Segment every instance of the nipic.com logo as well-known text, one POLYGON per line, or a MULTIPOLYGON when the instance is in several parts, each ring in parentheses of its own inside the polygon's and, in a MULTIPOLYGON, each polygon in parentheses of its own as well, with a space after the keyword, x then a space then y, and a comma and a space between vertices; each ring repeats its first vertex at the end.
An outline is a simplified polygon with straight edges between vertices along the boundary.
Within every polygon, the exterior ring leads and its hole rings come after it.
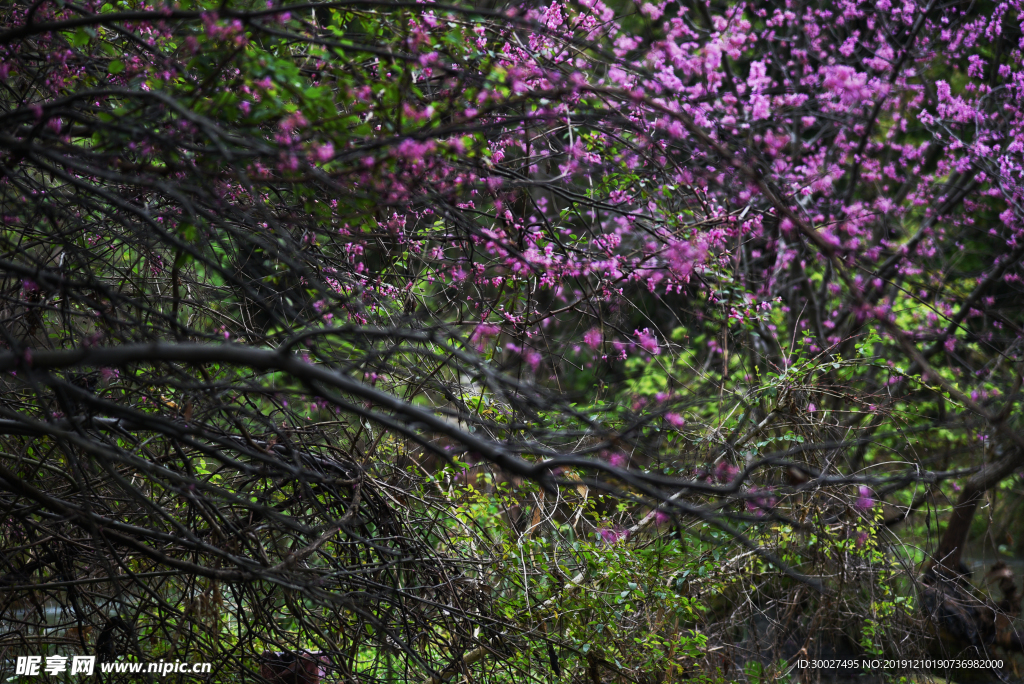
MULTIPOLYGON (((96 656, 56 656, 17 656, 15 675, 26 676, 56 675, 68 672, 72 675, 93 675, 96 668, 96 656)), ((147 663, 137 662, 103 662, 99 664, 99 670, 104 673, 133 673, 138 674, 149 673, 165 676, 169 674, 201 675, 211 672, 211 663, 205 662, 191 663, 178 660, 171 662, 162 660, 147 663)))

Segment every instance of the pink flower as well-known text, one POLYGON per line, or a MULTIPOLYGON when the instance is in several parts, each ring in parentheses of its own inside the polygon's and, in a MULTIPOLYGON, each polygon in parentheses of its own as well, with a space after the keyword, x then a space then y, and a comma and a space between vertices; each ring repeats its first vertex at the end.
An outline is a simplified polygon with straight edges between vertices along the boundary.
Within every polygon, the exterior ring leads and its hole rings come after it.
POLYGON ((715 479, 720 483, 724 484, 730 482, 739 474, 740 470, 737 466, 723 462, 717 464, 714 473, 715 479))
POLYGON ((309 125, 308 121, 299 110, 281 120, 278 125, 278 128, 283 132, 288 133, 298 129, 303 128, 309 125))
POLYGON ((496 324, 488 324, 484 323, 477 326, 474 330, 470 338, 471 342, 477 345, 479 351, 483 351, 484 342, 488 339, 497 335, 501 332, 501 327, 496 324))
POLYGON ((840 105, 844 107, 856 107, 871 100, 874 95, 873 91, 868 85, 868 74, 859 72, 849 66, 841 65, 823 67, 821 72, 825 77, 821 85, 838 97, 840 105))
POLYGON ((412 161, 420 161, 435 149, 435 144, 432 140, 420 143, 412 139, 407 138, 400 143, 393 151, 394 156, 400 159, 412 161))
POLYGON ((669 515, 663 511, 659 510, 655 512, 654 520, 656 525, 662 525, 668 523, 671 519, 669 515))
POLYGON ((639 346, 653 355, 658 355, 660 351, 657 337, 650 333, 648 328, 644 328, 643 331, 637 330, 634 331, 634 335, 639 338, 639 346))
POLYGON ((326 163, 333 157, 335 152, 333 144, 331 142, 327 142, 321 145, 314 145, 313 149, 315 158, 321 163, 326 163))
POLYGON ((707 246, 701 243, 683 241, 679 241, 670 245, 665 254, 670 273, 679 280, 687 283, 696 266, 702 263, 707 254, 707 246))
MULTIPOLYGON (((757 517, 763 516, 766 511, 769 511, 777 505, 777 498, 769 494, 760 494, 746 501, 746 508, 749 512, 753 512, 757 517)), ((762 492, 772 492, 771 488, 762 489, 756 486, 751 486, 748 493, 755 494, 762 492)))
POLYGON ((600 330, 597 328, 593 328, 584 333, 583 340, 585 344, 594 349, 598 349, 600 347, 602 340, 602 336, 600 330))
POLYGON ((613 453, 608 459, 609 464, 614 467, 621 468, 626 466, 628 461, 627 457, 621 453, 613 453))
POLYGON ((763 95, 757 94, 752 97, 751 110, 751 119, 756 121, 769 118, 770 114, 770 104, 768 98, 763 95))
POLYGON ((654 21, 658 20, 664 13, 664 5, 656 5, 649 3, 645 3, 641 8, 640 12, 654 21))
POLYGON ((597 532, 601 539, 608 544, 613 544, 621 540, 626 540, 629 536, 629 531, 617 526, 610 528, 599 528, 597 532))
POLYGON ((858 497, 854 503, 854 507, 862 511, 866 511, 872 509, 876 502, 873 496, 872 490, 866 486, 860 486, 858 489, 858 497))
POLYGON ((684 426, 686 422, 684 418, 676 413, 666 413, 664 417, 666 422, 673 426, 673 427, 680 428, 684 426))

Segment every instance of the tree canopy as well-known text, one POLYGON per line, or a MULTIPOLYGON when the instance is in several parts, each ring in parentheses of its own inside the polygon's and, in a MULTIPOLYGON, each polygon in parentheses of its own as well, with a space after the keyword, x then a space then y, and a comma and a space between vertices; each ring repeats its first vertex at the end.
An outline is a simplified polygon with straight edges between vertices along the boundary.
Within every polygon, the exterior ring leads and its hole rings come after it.
MULTIPOLYGON (((102 661, 209 660, 212 681, 264 681, 266 652, 315 652, 326 682, 758 680, 797 676, 796 659, 852 654, 905 659, 941 654, 1021 665, 1020 598, 1007 559, 1024 553, 1024 428, 1019 417, 1024 329, 1024 71, 1021 3, 823 0, 502 3, 69 0, 14 0, 0 8, 0 655, 91 653, 102 661), (1007 556, 986 577, 967 575, 982 550, 1007 556)), ((893 679, 923 668, 905 664, 885 670, 893 679)))

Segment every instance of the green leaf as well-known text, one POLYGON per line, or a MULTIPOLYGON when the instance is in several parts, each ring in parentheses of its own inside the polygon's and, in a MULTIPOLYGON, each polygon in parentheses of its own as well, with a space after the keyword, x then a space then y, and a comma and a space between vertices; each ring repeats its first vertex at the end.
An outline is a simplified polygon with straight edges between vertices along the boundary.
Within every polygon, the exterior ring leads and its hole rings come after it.
POLYGON ((75 31, 70 40, 73 47, 81 47, 89 43, 90 37, 85 28, 80 28, 75 31))
POLYGON ((114 75, 118 74, 124 71, 125 67, 124 63, 119 60, 112 60, 108 66, 108 72, 114 75))

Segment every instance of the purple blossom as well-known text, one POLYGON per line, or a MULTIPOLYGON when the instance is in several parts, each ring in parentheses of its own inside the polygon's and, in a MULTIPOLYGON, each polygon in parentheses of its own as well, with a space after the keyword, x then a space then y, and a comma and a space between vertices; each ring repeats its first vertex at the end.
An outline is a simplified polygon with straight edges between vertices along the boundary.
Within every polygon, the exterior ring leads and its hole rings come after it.
POLYGON ((647 327, 642 330, 634 330, 634 335, 638 338, 639 342, 638 343, 641 348, 653 355, 658 355, 660 351, 658 340, 653 334, 652 335, 647 327))
POLYGON ((876 502, 873 496, 872 490, 866 486, 860 486, 858 489, 858 497, 854 504, 855 508, 862 511, 867 511, 873 508, 876 502))
POLYGON ((821 71, 824 76, 822 86, 838 98, 840 107, 845 108, 858 106, 871 100, 874 95, 873 89, 868 86, 868 74, 859 72, 852 67, 844 65, 824 66, 821 71))
POLYGON ((316 145, 313 149, 316 160, 321 163, 325 163, 331 160, 335 152, 333 144, 331 142, 327 142, 320 145, 316 145))
POLYGON ((728 463, 724 462, 719 462, 715 468, 714 475, 716 481, 721 484, 729 483, 739 474, 740 470, 737 466, 728 463))
POLYGON ((672 412, 664 414, 665 421, 674 427, 679 428, 683 427, 686 423, 685 419, 677 413, 672 412))
POLYGON ((613 544, 626 539, 630 536, 630 531, 619 526, 612 527, 599 528, 597 532, 602 541, 608 544, 613 544))
POLYGON ((627 456, 621 453, 617 452, 612 454, 608 458, 608 463, 614 467, 621 468, 625 467, 628 462, 627 456))
POLYGON ((752 512, 755 516, 760 517, 772 509, 778 504, 778 498, 771 494, 773 488, 760 488, 756 485, 750 487, 747 494, 754 495, 745 502, 745 506, 748 512, 752 512))

